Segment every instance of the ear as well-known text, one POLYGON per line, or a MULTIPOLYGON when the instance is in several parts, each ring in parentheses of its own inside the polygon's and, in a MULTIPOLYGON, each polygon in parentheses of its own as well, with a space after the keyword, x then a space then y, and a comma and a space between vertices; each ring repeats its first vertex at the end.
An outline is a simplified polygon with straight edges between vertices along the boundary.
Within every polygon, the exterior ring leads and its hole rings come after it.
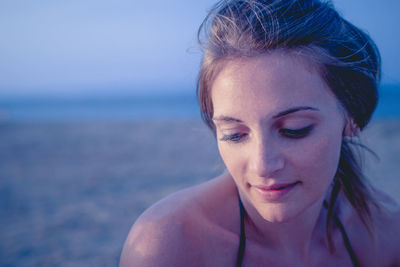
POLYGON ((344 126, 343 136, 350 137, 354 137, 359 135, 360 131, 360 129, 356 123, 355 123, 353 118, 348 118, 346 121, 345 128, 344 126))

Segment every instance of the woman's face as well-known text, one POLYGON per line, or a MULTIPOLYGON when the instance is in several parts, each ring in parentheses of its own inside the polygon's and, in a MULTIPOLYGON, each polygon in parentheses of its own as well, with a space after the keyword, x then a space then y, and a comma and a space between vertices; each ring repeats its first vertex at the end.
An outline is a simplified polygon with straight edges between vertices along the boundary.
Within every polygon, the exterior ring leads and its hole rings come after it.
POLYGON ((317 71, 307 59, 287 53, 277 51, 248 59, 239 59, 226 62, 214 81, 211 94, 214 110, 213 120, 216 126, 219 151, 224 162, 245 201, 253 206, 264 219, 273 222, 283 222, 298 215, 317 203, 321 203, 336 172, 338 165, 342 137, 345 125, 345 116, 337 100, 317 71))

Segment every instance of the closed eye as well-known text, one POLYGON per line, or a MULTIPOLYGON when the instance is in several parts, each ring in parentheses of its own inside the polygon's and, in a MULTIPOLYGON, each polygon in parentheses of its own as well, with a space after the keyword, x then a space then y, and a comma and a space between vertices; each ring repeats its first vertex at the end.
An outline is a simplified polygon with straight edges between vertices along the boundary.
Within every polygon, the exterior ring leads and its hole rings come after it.
POLYGON ((302 138, 308 135, 311 130, 312 130, 313 126, 312 125, 299 129, 291 129, 283 128, 279 130, 280 134, 284 136, 289 138, 296 139, 302 138))
POLYGON ((231 142, 238 143, 245 137, 246 137, 247 134, 243 133, 236 133, 228 135, 224 135, 219 139, 222 141, 227 141, 231 142))

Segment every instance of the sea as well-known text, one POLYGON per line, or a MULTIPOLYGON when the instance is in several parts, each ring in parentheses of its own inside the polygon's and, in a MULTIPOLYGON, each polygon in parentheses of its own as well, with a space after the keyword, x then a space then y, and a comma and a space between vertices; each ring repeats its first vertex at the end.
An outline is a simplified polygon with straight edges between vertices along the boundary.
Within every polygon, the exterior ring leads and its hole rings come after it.
MULTIPOLYGON (((48 94, 28 95, 0 95, 0 122, 15 121, 13 122, 40 121, 71 121, 94 120, 105 120, 109 119, 120 120, 152 120, 175 119, 200 119, 199 104, 193 92, 172 92, 164 93, 111 93, 63 95, 48 94)), ((380 96, 379 103, 374 115, 377 118, 391 118, 400 119, 400 84, 396 85, 386 85, 381 87, 379 92, 380 96)))

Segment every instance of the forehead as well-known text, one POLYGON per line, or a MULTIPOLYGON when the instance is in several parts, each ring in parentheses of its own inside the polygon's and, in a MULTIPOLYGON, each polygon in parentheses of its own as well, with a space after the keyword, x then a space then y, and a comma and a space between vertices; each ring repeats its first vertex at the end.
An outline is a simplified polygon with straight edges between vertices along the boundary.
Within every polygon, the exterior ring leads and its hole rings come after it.
POLYGON ((302 55, 280 51, 276 51, 268 54, 264 54, 254 57, 242 59, 235 59, 226 61, 219 72, 216 76, 211 89, 211 94, 214 111, 214 115, 226 115, 228 113, 233 116, 247 112, 254 113, 264 113, 266 115, 278 112, 285 109, 289 109, 295 106, 313 106, 319 109, 329 109, 334 110, 338 108, 338 103, 334 95, 326 84, 320 73, 317 65, 302 55))

